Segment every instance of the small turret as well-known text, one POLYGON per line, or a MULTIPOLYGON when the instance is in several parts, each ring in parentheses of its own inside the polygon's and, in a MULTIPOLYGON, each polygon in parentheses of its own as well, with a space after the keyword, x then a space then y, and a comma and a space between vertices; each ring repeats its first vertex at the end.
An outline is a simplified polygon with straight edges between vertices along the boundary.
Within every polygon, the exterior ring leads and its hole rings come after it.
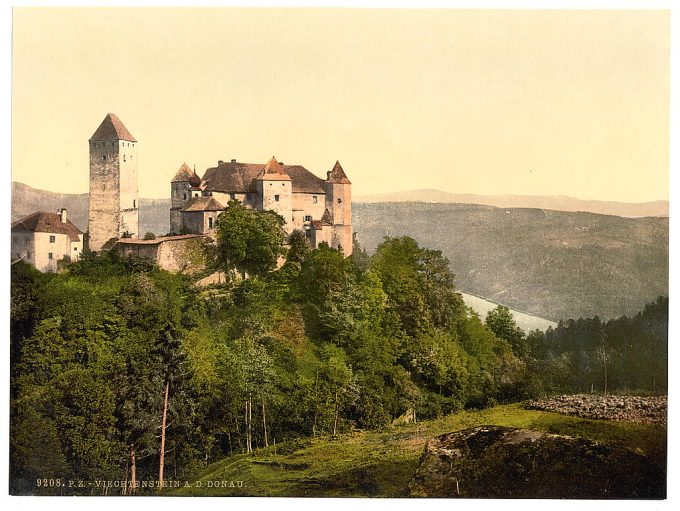
POLYGON ((201 179, 185 162, 181 166, 171 181, 171 197, 170 226, 171 232, 177 234, 182 231, 181 213, 180 212, 185 206, 188 201, 194 196, 200 196, 200 191, 201 179))

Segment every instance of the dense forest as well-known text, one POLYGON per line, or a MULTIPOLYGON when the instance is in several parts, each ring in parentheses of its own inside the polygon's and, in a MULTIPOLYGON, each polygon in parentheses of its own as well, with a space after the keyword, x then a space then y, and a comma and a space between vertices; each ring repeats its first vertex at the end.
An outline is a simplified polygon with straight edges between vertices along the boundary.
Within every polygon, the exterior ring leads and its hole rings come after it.
POLYGON ((249 210, 233 201, 220 217, 215 245, 207 248, 212 268, 228 274, 227 284, 198 288, 195 276, 167 273, 145 260, 123 258, 115 252, 88 253, 56 274, 42 274, 20 262, 11 266, 11 337, 10 492, 38 494, 123 494, 156 492, 145 483, 187 478, 211 461, 236 453, 306 437, 385 427, 406 412, 420 420, 468 408, 480 408, 549 393, 581 391, 665 392, 666 379, 667 299, 661 298, 636 316, 603 323, 596 319, 561 322, 556 329, 526 335, 517 328, 508 309, 500 306, 482 319, 465 306, 454 286, 454 275, 441 252, 421 247, 410 237, 385 238, 371 257, 356 244, 351 258, 324 245, 313 251, 299 230, 286 239, 281 228, 283 220, 273 213, 249 210), (101 481, 119 481, 109 488, 101 481))

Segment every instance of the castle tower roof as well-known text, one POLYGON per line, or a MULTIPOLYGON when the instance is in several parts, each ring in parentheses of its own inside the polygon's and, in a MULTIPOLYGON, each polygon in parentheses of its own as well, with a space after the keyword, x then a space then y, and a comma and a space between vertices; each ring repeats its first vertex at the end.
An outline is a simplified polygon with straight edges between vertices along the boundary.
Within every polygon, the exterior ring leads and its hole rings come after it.
POLYGON ((191 177, 193 172, 188 165, 184 162, 180 167, 171 182, 190 182, 191 177))
POLYGON ((328 176, 328 181, 332 183, 347 184, 351 184, 350 180, 349 180, 341 166, 337 160, 333 168, 330 172, 328 176))
POLYGON ((119 140, 123 140, 133 142, 138 142, 115 114, 109 112, 90 139, 90 141, 119 140))
POLYGON ((191 184, 192 188, 196 188, 200 187, 201 183, 201 179, 195 172, 195 170, 193 170, 184 162, 179 169, 175 175, 171 182, 187 182, 191 184))
POLYGON ((282 164, 279 163, 274 156, 273 156, 260 172, 256 178, 258 180, 285 180, 290 181, 291 179, 289 175, 285 171, 282 164))

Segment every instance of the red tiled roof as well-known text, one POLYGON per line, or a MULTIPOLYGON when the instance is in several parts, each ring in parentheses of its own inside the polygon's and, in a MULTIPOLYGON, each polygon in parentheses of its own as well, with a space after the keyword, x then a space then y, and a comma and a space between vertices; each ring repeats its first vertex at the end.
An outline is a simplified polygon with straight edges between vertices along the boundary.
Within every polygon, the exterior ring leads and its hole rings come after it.
POLYGON ((330 173, 328 181, 332 183, 351 184, 350 180, 347 177, 338 160, 334 166, 330 173))
POLYGON ((71 241, 80 241, 80 237, 83 233, 68 219, 65 223, 61 221, 60 214, 56 213, 39 212, 35 212, 24 217, 12 223, 11 230, 18 232, 39 232, 59 234, 64 234, 68 235, 71 241))
MULTIPOLYGON (((203 177, 206 191, 211 191, 227 193, 245 193, 255 191, 254 180, 263 169, 264 164, 258 164, 235 162, 220 162, 217 167, 207 169, 203 177)), ((298 165, 283 165, 283 170, 291 179, 293 193, 301 193, 324 194, 324 181, 302 166, 298 165)))
POLYGON ((225 209, 223 205, 218 202, 217 200, 212 197, 196 197, 189 200, 186 204, 180 211, 220 211, 225 209))
POLYGON ((124 140, 134 142, 138 142, 127 129, 116 115, 110 112, 104 119, 91 138, 90 141, 108 140, 124 140))

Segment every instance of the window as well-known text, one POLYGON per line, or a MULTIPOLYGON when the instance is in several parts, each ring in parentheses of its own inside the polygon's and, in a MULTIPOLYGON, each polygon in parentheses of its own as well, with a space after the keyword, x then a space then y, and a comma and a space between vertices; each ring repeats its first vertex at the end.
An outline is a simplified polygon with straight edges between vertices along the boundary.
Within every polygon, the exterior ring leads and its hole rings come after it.
POLYGON ((74 251, 78 252, 76 251, 78 251, 78 247, 74 247, 74 251))
POLYGON ((51 253, 48 253, 48 259, 51 260, 53 259, 53 253, 49 252, 51 253))
POLYGON ((274 196, 274 200, 277 202, 279 202, 280 198, 280 194, 279 196, 278 194, 274 196))
POLYGON ((310 215, 305 215, 304 217, 304 221, 309 222, 312 220, 312 216, 310 215))
POLYGON ((183 200, 186 200, 187 199, 187 195, 185 192, 183 195, 183 200))
POLYGON ((207 220, 209 220, 209 229, 212 229, 213 227, 213 218, 211 217, 207 220))
POLYGON ((235 193, 230 193, 229 195, 231 200, 234 200, 235 198, 235 193))
POLYGON ((123 161, 126 162, 126 157, 127 156, 123 155, 123 161))
POLYGON ((136 199, 133 199, 133 208, 136 208, 136 199))
POLYGON ((52 235, 50 235, 49 238, 49 242, 51 243, 55 243, 56 239, 56 236, 52 235))
POLYGON ((340 198, 337 199, 338 204, 342 203, 342 199, 340 198))
POLYGON ((105 160, 106 160, 106 155, 102 155, 102 159, 105 160))
POLYGON ((318 198, 316 195, 312 197, 312 200, 315 205, 318 201, 318 198))
POLYGON ((94 144, 95 149, 97 146, 96 141, 94 144))
POLYGON ((31 258, 31 254, 32 253, 28 252, 27 251, 26 256, 29 260, 31 258))

